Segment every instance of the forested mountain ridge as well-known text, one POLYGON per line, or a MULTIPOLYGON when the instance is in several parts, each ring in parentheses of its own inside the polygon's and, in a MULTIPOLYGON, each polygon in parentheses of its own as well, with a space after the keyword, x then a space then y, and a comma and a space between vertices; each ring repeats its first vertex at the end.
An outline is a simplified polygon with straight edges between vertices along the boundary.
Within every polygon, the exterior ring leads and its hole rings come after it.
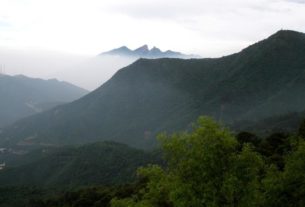
POLYGON ((0 171, 0 178, 1 186, 22 186, 57 187, 75 187, 91 185, 114 185, 132 182, 136 177, 136 168, 150 164, 161 164, 161 153, 157 152, 147 152, 129 147, 127 145, 111 142, 101 142, 78 146, 70 146, 55 148, 51 147, 47 147, 35 150, 23 155, 19 155, 18 161, 6 161, 6 168, 0 171))
POLYGON ((151 147, 156 134, 163 131, 184 130, 200 115, 208 115, 225 123, 229 123, 240 120, 257 120, 276 115, 304 110, 305 96, 305 34, 292 31, 280 31, 264 40, 248 47, 240 52, 226 57, 211 59, 192 59, 188 60, 174 59, 141 59, 117 72, 111 79, 93 92, 73 103, 61 106, 49 111, 18 122, 4 130, 0 136, 2 144, 15 144, 25 140, 30 144, 39 144, 43 143, 56 144, 78 144, 102 140, 112 140, 140 147, 151 147))
POLYGON ((55 79, 46 80, 35 78, 31 78, 21 75, 12 76, 0 74, 0 127, 12 123, 17 120, 25 117, 51 108, 57 105, 62 104, 73 101, 85 95, 88 91, 66 82, 58 81, 55 79))

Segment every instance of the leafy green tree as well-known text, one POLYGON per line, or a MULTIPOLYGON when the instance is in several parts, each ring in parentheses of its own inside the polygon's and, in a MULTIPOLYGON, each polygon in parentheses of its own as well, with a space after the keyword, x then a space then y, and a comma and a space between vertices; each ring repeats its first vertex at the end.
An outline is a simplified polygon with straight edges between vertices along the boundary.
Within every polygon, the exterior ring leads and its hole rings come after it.
POLYGON ((291 150, 291 138, 289 134, 277 132, 270 135, 263 140, 259 148, 260 153, 265 156, 270 164, 275 164, 278 168, 283 169, 284 167, 284 155, 290 152, 291 150))
POLYGON ((262 194, 260 189, 261 173, 265 168, 263 160, 260 155, 253 150, 251 144, 245 144, 240 152, 238 149, 238 143, 235 137, 227 130, 210 119, 205 117, 200 117, 193 131, 189 133, 182 133, 169 136, 164 134, 160 136, 162 147, 164 151, 167 164, 165 170, 158 166, 151 166, 139 169, 139 174, 148 178, 148 183, 137 195, 132 198, 121 200, 113 200, 112 206, 118 207, 123 206, 173 206, 177 207, 204 206, 214 207, 225 206, 231 207, 246 206, 259 206, 262 194))
POLYGON ((293 206, 305 206, 305 151, 305 143, 303 140, 298 146, 297 148, 291 155, 287 156, 286 161, 285 170, 283 173, 283 188, 287 196, 287 200, 291 203, 286 205, 291 207, 293 202, 293 206))
POLYGON ((270 176, 266 176, 265 182, 266 186, 266 191, 265 195, 266 201, 266 206, 289 207, 300 207, 305 206, 305 158, 305 142, 301 140, 291 154, 290 154, 285 157, 285 168, 283 172, 279 172, 273 169, 273 172, 268 174, 270 176))

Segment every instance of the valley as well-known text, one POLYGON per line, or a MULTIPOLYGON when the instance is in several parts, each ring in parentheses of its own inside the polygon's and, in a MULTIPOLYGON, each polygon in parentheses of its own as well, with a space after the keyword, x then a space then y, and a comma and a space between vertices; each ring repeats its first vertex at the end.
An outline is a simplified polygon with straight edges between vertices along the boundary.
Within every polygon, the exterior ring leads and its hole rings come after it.
POLYGON ((305 33, 288 30, 280 30, 267 38, 249 46, 237 53, 218 58, 202 58, 180 59, 175 56, 163 58, 148 56, 157 49, 148 50, 147 45, 134 51, 127 48, 118 48, 128 53, 144 51, 148 59, 141 57, 129 65, 120 69, 106 82, 91 92, 71 84, 53 79, 49 80, 35 79, 20 75, 16 76, 0 75, 0 206, 45 206, 110 206, 114 207, 133 206, 170 206, 290 206, 291 201, 300 207, 303 203, 305 116, 305 33))

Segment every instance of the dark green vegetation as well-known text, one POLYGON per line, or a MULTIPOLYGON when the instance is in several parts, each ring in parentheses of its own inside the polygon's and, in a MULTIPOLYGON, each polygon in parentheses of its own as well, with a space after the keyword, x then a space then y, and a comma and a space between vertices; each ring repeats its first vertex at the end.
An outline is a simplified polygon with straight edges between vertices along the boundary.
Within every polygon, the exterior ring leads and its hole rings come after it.
POLYGON ((105 207, 109 206, 112 199, 116 197, 117 198, 125 198, 131 195, 136 192, 142 187, 144 183, 139 183, 135 184, 132 184, 120 186, 99 186, 83 188, 79 188, 67 190, 53 189, 48 189, 33 187, 0 187, 0 207, 61 207, 65 206, 82 207, 89 207, 93 206, 98 207, 105 207))
POLYGON ((0 206, 3 207, 33 207, 35 206, 31 205, 33 203, 32 200, 39 200, 45 198, 42 196, 50 196, 52 193, 45 191, 44 189, 38 188, 23 187, 19 186, 20 187, 0 187, 0 206))
POLYGON ((20 75, 16 76, 0 75, 0 128, 15 121, 25 117, 51 108, 57 105, 73 101, 85 95, 88 91, 85 90, 71 84, 65 82, 61 82, 54 79, 52 80, 46 80, 30 78, 20 75))
POLYGON ((103 142, 101 143, 95 143, 77 147, 46 148, 34 150, 24 155, 20 155, 6 161, 7 167, 0 171, 0 180, 1 186, 27 186, 50 187, 63 187, 67 188, 80 186, 95 185, 112 185, 130 182, 135 179, 135 172, 138 167, 151 163, 161 163, 161 157, 159 152, 146 152, 131 148, 125 145, 111 142, 103 142))
POLYGON ((252 134, 244 132, 235 138, 230 132, 209 119, 200 118, 196 127, 191 133, 183 133, 170 136, 164 135, 160 137, 167 162, 167 167, 163 168, 156 165, 142 168, 138 171, 140 176, 148 180, 145 186, 135 194, 126 199, 115 199, 111 202, 113 207, 122 207, 126 206, 133 207, 152 206, 156 207, 173 206, 186 207, 193 206, 198 207, 202 206, 213 207, 227 206, 232 207, 256 206, 271 207, 304 206, 305 202, 305 158, 305 141, 303 136, 305 121, 301 126, 297 135, 291 136, 279 133, 273 134, 261 141, 252 134))
POLYGON ((189 60, 171 59, 159 59, 153 60, 141 59, 129 66, 120 70, 107 82, 99 88, 88 95, 70 104, 65 105, 18 122, 9 127, 5 128, 0 136, 1 146, 14 145, 20 141, 24 142, 31 138, 31 144, 80 144, 97 141, 108 140, 120 142, 139 147, 152 147, 155 142, 155 135, 160 132, 188 129, 191 123, 200 115, 208 115, 227 124, 242 120, 255 121, 277 115, 304 110, 305 96, 305 34, 291 31, 280 31, 267 39, 253 45, 236 54, 216 59, 193 59, 189 60))
POLYGON ((263 139, 259 139, 256 135, 246 132, 242 132, 234 136, 230 131, 208 118, 201 117, 191 131, 187 133, 179 133, 169 136, 164 134, 159 137, 166 162, 166 165, 149 165, 138 169, 138 181, 132 184, 119 186, 99 186, 61 190, 50 190, 30 188, 0 188, 1 195, 0 202, 13 204, 5 206, 19 206, 46 207, 61 206, 74 207, 78 206, 95 207, 187 207, 191 206, 198 207, 204 206, 209 207, 302 207, 305 203, 305 158, 305 120, 301 125, 296 133, 292 135, 275 133, 263 139), (15 195, 20 199, 20 203, 15 203, 11 195, 15 195), (22 201, 22 195, 29 195, 22 201))
POLYGON ((115 197, 123 198, 129 196, 136 191, 142 184, 126 184, 136 181, 136 168, 150 164, 164 164, 161 158, 161 153, 157 151, 151 152, 145 152, 141 150, 131 148, 125 145, 111 142, 102 142, 79 146, 62 147, 58 148, 52 147, 46 147, 42 149, 35 149, 24 155, 7 156, 7 168, 0 171, 0 207, 23 207, 27 206, 31 207, 40 206, 90 206, 97 202, 101 206, 108 204, 115 197))

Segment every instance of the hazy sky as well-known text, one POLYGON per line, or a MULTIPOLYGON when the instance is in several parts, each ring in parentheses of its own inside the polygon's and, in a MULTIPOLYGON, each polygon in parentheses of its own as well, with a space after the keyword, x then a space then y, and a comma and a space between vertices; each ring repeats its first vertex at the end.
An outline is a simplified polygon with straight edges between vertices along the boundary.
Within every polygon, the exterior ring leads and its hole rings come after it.
POLYGON ((305 32, 305 0, 0 0, 0 47, 5 48, 38 49, 44 49, 90 55, 95 55, 103 51, 124 45, 134 48, 144 44, 159 46, 163 50, 170 49, 188 53, 196 53, 205 57, 220 56, 238 51, 246 46, 270 35, 280 29, 291 29, 305 32))

